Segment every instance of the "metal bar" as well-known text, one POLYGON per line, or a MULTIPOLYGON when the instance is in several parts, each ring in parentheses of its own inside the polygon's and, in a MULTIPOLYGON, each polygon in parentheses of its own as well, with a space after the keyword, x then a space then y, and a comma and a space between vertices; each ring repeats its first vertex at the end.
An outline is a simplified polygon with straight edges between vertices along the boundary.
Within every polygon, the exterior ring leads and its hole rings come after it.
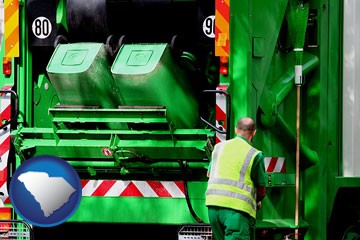
POLYGON ((132 123, 168 123, 166 116, 166 109, 151 109, 147 108, 141 109, 136 108, 122 109, 88 109, 70 108, 56 109, 50 108, 49 112, 53 117, 53 122, 78 122, 82 123, 89 122, 96 122, 107 123, 111 122, 132 123))

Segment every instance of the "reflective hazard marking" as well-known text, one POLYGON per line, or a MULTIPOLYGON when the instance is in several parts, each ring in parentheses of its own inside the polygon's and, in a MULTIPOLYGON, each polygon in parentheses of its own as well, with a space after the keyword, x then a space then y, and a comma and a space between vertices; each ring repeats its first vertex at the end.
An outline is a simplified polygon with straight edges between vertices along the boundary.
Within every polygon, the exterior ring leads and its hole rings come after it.
POLYGON ((4 29, 5 51, 5 57, 19 57, 19 1, 17 0, 4 0, 4 29))
MULTIPOLYGON (((2 203, 9 203, 10 200, 7 189, 7 170, 9 154, 11 141, 10 140, 10 124, 1 130, 0 131, 0 164, 0 192, 2 193, 0 196, 2 203)), ((1 94, 0 115, 0 124, 5 121, 9 121, 11 118, 11 93, 1 94)), ((1 90, 8 90, 12 88, 12 86, 4 86, 1 90)))
POLYGON ((111 180, 82 180, 82 196, 93 196, 116 197, 142 197, 165 198, 185 198, 185 193, 184 186, 183 182, 171 181, 133 181, 111 180))
POLYGON ((285 173, 286 171, 286 164, 285 157, 265 157, 265 168, 266 172, 270 172, 285 173))
MULTIPOLYGON (((221 128, 224 131, 226 131, 226 120, 227 116, 226 107, 226 97, 224 94, 218 93, 216 95, 216 110, 215 114, 216 122, 216 126, 217 128, 221 128)), ((226 139, 226 134, 221 134, 223 133, 216 132, 216 143, 227 140, 226 139)), ((226 84, 222 85, 220 85, 215 89, 220 90, 225 90, 226 92, 228 85, 226 84)))
POLYGON ((230 44, 229 37, 229 32, 230 10, 230 0, 216 0, 215 5, 215 56, 229 56, 229 49, 230 51, 229 42, 230 44))

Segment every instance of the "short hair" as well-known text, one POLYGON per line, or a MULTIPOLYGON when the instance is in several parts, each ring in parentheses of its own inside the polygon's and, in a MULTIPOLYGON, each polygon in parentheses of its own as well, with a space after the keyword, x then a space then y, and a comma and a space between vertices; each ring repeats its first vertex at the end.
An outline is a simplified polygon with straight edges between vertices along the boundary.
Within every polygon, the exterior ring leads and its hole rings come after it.
POLYGON ((243 117, 238 120, 236 128, 240 130, 247 131, 254 131, 256 129, 256 125, 253 119, 248 117, 243 117))

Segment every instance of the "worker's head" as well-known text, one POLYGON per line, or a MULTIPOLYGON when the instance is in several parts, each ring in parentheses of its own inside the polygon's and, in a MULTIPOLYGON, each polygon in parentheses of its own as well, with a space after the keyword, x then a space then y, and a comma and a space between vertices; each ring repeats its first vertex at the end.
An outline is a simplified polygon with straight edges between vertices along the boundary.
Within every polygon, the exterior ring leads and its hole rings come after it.
POLYGON ((245 137, 249 142, 251 142, 256 133, 256 127, 255 123, 253 119, 248 117, 244 117, 239 119, 235 128, 235 131, 236 135, 245 137))

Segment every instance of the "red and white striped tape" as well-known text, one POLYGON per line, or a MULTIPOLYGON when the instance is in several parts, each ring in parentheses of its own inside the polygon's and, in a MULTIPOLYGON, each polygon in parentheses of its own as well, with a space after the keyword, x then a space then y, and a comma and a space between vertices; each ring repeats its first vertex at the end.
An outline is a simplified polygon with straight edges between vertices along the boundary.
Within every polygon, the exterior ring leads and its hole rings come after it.
MULTIPOLYGON (((0 187, 0 193, 1 191, 0 200, 4 203, 9 203, 10 201, 9 195, 7 189, 7 171, 8 161, 11 141, 10 143, 10 124, 5 128, 0 131, 0 187)), ((5 94, 1 94, 0 115, 0 119, 1 123, 5 121, 9 121, 11 118, 11 96, 10 92, 5 94)), ((1 90, 10 90, 13 86, 4 86, 1 90)))
POLYGON ((115 197, 125 196, 140 197, 169 198, 185 198, 185 193, 184 186, 183 182, 173 181, 136 181, 128 180, 124 181, 120 180, 82 180, 82 196, 92 196, 115 197))
POLYGON ((265 168, 266 172, 272 172, 285 173, 286 171, 286 164, 285 157, 266 157, 264 158, 265 164, 265 168))
MULTIPOLYGON (((224 94, 218 93, 216 95, 216 127, 219 128, 221 127, 224 130, 222 131, 226 131, 226 114, 227 116, 226 107, 226 97, 224 94), (220 122, 224 124, 221 125, 220 122)), ((226 139, 226 134, 224 134, 216 132, 216 143, 227 140, 226 139)), ((220 90, 226 90, 228 86, 227 84, 225 85, 220 85, 215 89, 220 90)))

